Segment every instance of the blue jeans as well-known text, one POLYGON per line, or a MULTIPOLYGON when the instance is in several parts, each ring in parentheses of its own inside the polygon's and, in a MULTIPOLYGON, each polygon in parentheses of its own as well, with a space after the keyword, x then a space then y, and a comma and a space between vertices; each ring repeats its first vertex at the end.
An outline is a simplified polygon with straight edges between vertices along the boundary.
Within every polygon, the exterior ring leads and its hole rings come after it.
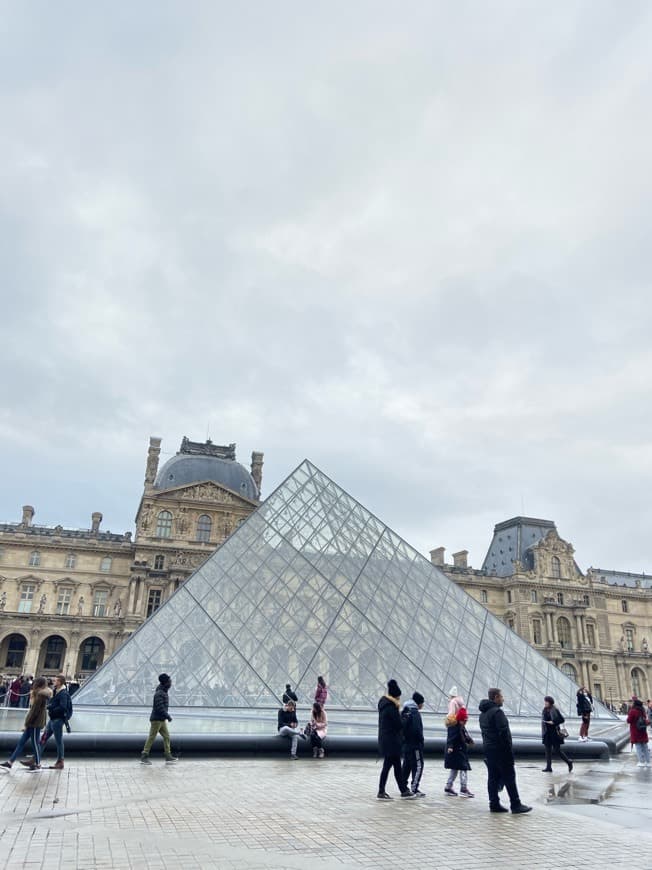
POLYGON ((23 732, 16 747, 8 760, 14 762, 22 752, 27 743, 31 740, 33 751, 35 765, 40 765, 40 747, 39 743, 40 733, 40 728, 26 728, 23 732))
POLYGON ((49 719, 45 732, 42 746, 43 750, 50 736, 54 736, 57 753, 57 760, 64 760, 64 746, 63 737, 64 719, 49 719))

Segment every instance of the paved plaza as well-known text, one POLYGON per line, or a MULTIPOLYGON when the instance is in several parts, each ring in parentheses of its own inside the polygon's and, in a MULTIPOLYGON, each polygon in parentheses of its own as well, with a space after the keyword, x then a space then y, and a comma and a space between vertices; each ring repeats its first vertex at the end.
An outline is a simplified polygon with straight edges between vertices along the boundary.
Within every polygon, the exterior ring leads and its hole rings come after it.
POLYGON ((152 767, 141 766, 136 759, 71 759, 63 772, 47 770, 31 773, 17 766, 0 776, 2 866, 14 868, 229 868, 316 868, 415 866, 472 870, 497 863, 506 868, 586 868, 587 854, 607 867, 624 867, 634 845, 640 855, 652 848, 652 772, 637 769, 633 756, 625 754, 610 762, 577 763, 574 774, 543 775, 536 760, 518 763, 518 778, 523 799, 535 807, 528 816, 496 815, 488 813, 484 766, 476 762, 469 780, 475 799, 446 797, 443 793, 444 775, 441 759, 428 759, 423 784, 428 797, 413 801, 378 802, 375 796, 380 765, 369 759, 350 759, 220 758, 180 760, 176 766, 166 765, 155 755, 152 767))

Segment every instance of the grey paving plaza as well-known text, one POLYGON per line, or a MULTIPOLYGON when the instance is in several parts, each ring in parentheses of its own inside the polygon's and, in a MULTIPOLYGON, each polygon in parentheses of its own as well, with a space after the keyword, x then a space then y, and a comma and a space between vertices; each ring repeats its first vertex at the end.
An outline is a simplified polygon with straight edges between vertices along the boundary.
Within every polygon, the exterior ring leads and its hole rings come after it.
POLYGON ((535 807, 528 816, 494 815, 488 812, 484 766, 477 761, 469 778, 475 799, 449 798, 443 795, 444 773, 441 759, 428 758, 423 786, 428 795, 422 800, 382 802, 375 800, 379 765, 370 759, 302 759, 294 763, 285 758, 219 758, 184 760, 170 766, 157 759, 150 768, 130 759, 71 759, 64 771, 14 769, 0 776, 2 803, 1 866, 39 868, 234 868, 319 868, 408 866, 484 868, 497 862, 504 867, 583 868, 598 861, 604 866, 621 867, 630 862, 633 848, 642 856, 652 847, 652 772, 636 768, 635 757, 627 752, 608 762, 580 762, 573 773, 542 774, 540 760, 518 762, 518 779, 523 798, 535 807))

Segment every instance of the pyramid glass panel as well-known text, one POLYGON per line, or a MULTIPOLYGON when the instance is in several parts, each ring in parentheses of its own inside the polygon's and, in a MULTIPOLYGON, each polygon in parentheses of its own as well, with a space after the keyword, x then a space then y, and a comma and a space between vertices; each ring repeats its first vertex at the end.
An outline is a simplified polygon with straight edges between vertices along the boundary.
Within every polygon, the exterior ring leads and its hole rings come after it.
MULTIPOLYGON (((417 689, 426 696, 426 709, 444 711, 449 687, 455 684, 474 708, 492 684, 504 688, 507 709, 514 714, 539 715, 543 695, 550 693, 569 711, 577 689, 569 679, 312 464, 305 460, 188 580, 176 593, 139 628, 77 693, 76 704, 147 706, 160 672, 174 676, 174 704, 208 708, 240 707, 269 708, 279 704, 284 685, 290 681, 303 699, 312 697, 318 673, 329 683, 329 707, 372 711, 390 676, 398 680, 407 696, 417 689)), ((596 715, 611 716, 605 708, 596 704, 596 715)))

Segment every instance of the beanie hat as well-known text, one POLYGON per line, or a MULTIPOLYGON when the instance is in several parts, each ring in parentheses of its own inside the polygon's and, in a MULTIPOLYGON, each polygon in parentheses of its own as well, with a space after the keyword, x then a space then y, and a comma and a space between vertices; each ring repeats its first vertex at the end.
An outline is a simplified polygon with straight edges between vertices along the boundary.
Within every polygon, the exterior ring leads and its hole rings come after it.
POLYGON ((456 719, 458 722, 467 721, 468 719, 468 713, 465 707, 461 707, 456 714, 456 719))
POLYGON ((158 676, 158 680, 160 684, 164 685, 171 682, 171 679, 169 675, 165 673, 163 673, 158 676))
POLYGON ((458 695, 458 691, 457 686, 452 686, 448 691, 448 696, 450 697, 454 697, 458 695))
POLYGON ((423 704, 425 700, 423 695, 417 691, 415 691, 412 696, 412 700, 418 705, 419 705, 423 704))
POLYGON ((401 690, 397 683, 395 679, 390 679, 387 685, 388 695, 395 698, 399 698, 401 695, 401 690))

